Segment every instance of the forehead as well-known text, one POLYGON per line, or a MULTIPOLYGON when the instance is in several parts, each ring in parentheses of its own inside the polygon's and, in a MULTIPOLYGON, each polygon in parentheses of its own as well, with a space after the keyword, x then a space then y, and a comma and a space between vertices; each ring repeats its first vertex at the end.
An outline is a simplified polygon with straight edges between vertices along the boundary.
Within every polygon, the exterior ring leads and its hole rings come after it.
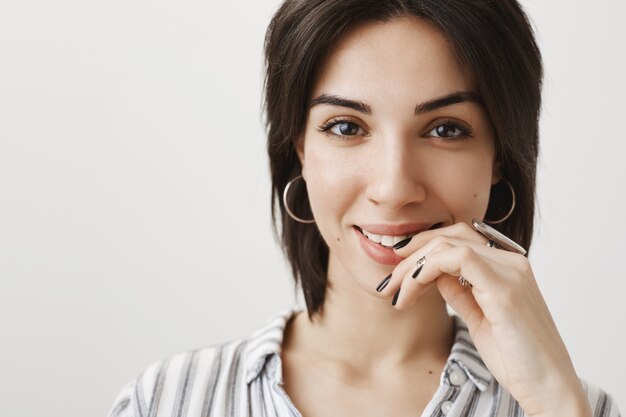
POLYGON ((461 66, 455 56, 453 48, 444 35, 433 24, 414 16, 397 18, 386 22, 367 22, 351 30, 337 42, 319 70, 313 91, 313 97, 326 93, 338 94, 361 99, 376 107, 377 100, 382 106, 381 99, 398 101, 409 100, 413 109, 416 102, 443 95, 453 91, 469 91, 473 89, 470 72, 461 66))

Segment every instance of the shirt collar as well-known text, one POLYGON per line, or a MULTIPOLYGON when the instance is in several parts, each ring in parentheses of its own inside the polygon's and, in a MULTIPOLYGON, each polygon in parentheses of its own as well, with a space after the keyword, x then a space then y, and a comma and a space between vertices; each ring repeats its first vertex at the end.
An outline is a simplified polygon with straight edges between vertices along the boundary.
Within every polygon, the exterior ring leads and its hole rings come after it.
POLYGON ((280 356, 285 327, 290 318, 301 310, 294 308, 284 310, 274 317, 262 327, 253 333, 248 339, 244 352, 244 356, 246 375, 246 381, 248 384, 257 377, 263 370, 267 363, 275 357, 274 361, 276 365, 269 375, 279 383, 282 383, 282 373, 280 356))
POLYGON ((494 377, 488 369, 471 339, 467 325, 458 315, 453 315, 455 338, 450 354, 448 357, 446 367, 449 367, 453 363, 457 364, 465 373, 468 378, 477 386, 480 391, 485 391, 493 381, 494 377))
MULTIPOLYGON (((264 369, 275 382, 282 385, 282 366, 280 355, 284 332, 287 323, 292 316, 302 310, 295 308, 290 308, 281 312, 250 336, 244 352, 246 375, 246 383, 251 383, 264 369)), ((446 364, 446 369, 454 363, 459 366, 480 391, 485 391, 493 381, 493 376, 484 363, 470 337, 467 326, 458 315, 453 315, 455 338, 451 351, 446 364)), ((445 383, 446 371, 444 370, 441 383, 445 383)))

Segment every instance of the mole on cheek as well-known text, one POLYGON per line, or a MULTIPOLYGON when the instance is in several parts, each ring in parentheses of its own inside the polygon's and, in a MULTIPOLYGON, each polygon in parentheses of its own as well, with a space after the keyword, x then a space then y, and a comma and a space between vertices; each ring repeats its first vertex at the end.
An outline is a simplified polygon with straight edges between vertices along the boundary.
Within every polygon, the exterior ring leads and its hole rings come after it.
POLYGON ((474 196, 475 199, 477 196, 477 194, 472 195, 474 196))
POLYGON ((337 236, 337 241, 340 242, 340 238, 338 237, 337 236))

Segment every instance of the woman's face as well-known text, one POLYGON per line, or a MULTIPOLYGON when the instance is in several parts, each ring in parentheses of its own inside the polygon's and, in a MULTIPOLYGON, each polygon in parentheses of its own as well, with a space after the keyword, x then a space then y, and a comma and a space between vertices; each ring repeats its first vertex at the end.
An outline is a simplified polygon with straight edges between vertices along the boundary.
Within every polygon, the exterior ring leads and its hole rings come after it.
POLYGON ((468 70, 458 63, 449 44, 434 26, 418 18, 401 18, 386 22, 367 23, 353 30, 343 37, 323 64, 315 82, 305 129, 298 148, 311 206, 318 227, 330 250, 329 271, 348 273, 360 284, 374 293, 376 285, 401 259, 389 247, 408 235, 442 223, 446 226, 459 222, 470 222, 473 217, 482 219, 488 206, 490 187, 500 179, 497 165, 494 161, 494 137, 486 112, 475 99, 475 89, 468 70))

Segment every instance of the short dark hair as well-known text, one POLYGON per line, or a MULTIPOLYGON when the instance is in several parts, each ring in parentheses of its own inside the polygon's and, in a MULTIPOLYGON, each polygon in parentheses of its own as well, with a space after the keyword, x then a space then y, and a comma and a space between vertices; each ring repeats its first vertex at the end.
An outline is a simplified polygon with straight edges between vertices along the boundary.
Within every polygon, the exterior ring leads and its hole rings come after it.
MULTIPOLYGON (((495 227, 526 248, 530 248, 534 224, 536 167, 538 152, 538 122, 541 104, 541 88, 543 71, 540 52, 528 19, 517 0, 285 0, 274 15, 267 30, 265 41, 265 62, 264 103, 272 184, 271 207, 274 230, 280 238, 283 249, 290 263, 296 286, 300 280, 310 319, 323 308, 327 279, 328 248, 315 224, 300 224, 288 216, 281 197, 286 184, 301 173, 301 165, 295 150, 297 140, 304 130, 315 77, 321 63, 330 52, 334 43, 349 30, 365 22, 386 21, 405 16, 417 16, 435 25, 450 42, 459 61, 469 69, 492 124, 495 134, 496 157, 501 165, 503 177, 510 182, 516 193, 516 207, 511 216, 495 227), (280 231, 276 224, 280 216, 280 231)), ((511 206, 511 194, 504 180, 492 187, 486 219, 496 220, 505 215, 511 206)), ((289 206, 300 218, 313 218, 306 191, 301 181, 289 194, 289 206)))

